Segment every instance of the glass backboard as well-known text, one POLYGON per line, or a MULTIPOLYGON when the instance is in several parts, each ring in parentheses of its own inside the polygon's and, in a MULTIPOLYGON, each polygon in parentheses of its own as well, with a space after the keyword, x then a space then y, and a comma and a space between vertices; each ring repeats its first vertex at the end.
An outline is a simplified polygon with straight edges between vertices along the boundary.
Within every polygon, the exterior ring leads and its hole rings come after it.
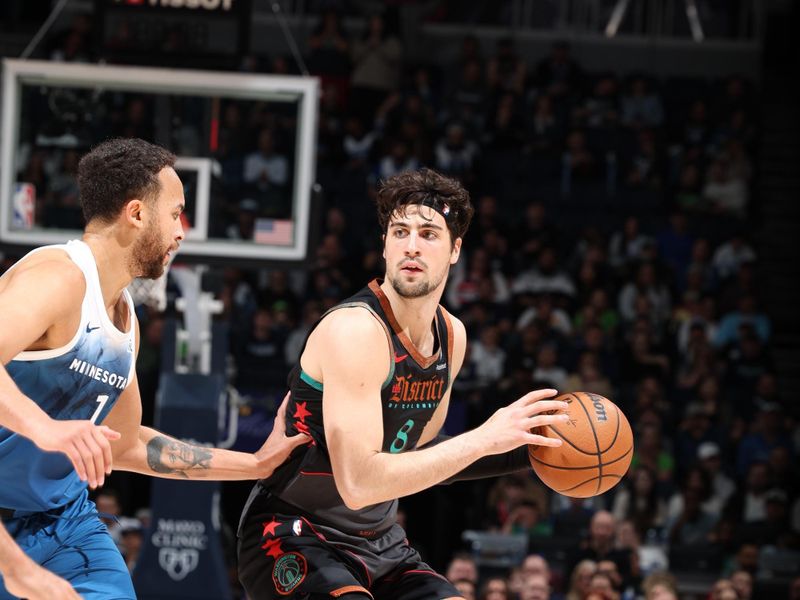
POLYGON ((83 225, 78 200, 76 173, 79 158, 93 146, 110 137, 140 137, 169 148, 179 156, 176 168, 184 184, 189 228, 181 250, 182 256, 268 260, 304 260, 307 253, 318 98, 318 81, 313 78, 128 67, 5 60, 3 78, 2 145, 0 149, 0 242, 34 246, 61 242, 79 236, 83 225))

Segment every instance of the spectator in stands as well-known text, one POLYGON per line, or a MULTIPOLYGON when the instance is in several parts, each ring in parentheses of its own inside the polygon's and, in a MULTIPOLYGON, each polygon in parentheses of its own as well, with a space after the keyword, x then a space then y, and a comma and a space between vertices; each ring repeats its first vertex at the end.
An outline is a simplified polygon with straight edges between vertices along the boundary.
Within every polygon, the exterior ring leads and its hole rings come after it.
POLYGON ((445 122, 459 122, 464 123, 469 138, 474 139, 479 137, 483 132, 485 120, 485 113, 487 106, 487 90, 484 82, 482 66, 479 60, 469 59, 461 66, 460 78, 455 87, 450 93, 445 108, 440 116, 441 120, 445 122))
POLYGON ((599 174, 599 168, 596 158, 588 145, 585 132, 580 129, 574 129, 566 136, 562 158, 561 180, 562 184, 561 191, 562 195, 569 196, 572 182, 586 182, 597 178, 599 174))
POLYGON ((412 152, 407 142, 398 138, 393 140, 388 141, 387 148, 388 151, 380 158, 372 178, 372 183, 375 184, 379 181, 384 180, 400 172, 415 170, 420 167, 420 163, 418 159, 412 152))
POLYGON ((238 370, 236 385, 239 390, 244 393, 253 393, 257 390, 279 391, 285 384, 286 368, 283 362, 283 351, 285 343, 285 334, 276 326, 272 311, 265 308, 258 308, 253 315, 251 328, 245 337, 235 349, 235 356, 237 360, 238 370))
POLYGON ((516 250, 517 270, 524 271, 537 259, 544 248, 549 247, 557 247, 560 237, 558 229, 550 219, 547 213, 547 209, 544 203, 536 201, 530 203, 526 206, 523 218, 516 227, 511 238, 512 245, 516 250))
POLYGON ((500 38, 497 43, 495 55, 489 60, 487 67, 486 80, 490 90, 497 92, 511 92, 519 96, 523 94, 527 71, 525 62, 518 54, 511 38, 500 38))
POLYGON ((546 93, 537 97, 534 103, 533 113, 528 122, 527 150, 536 156, 547 158, 555 157, 564 134, 563 126, 554 109, 552 97, 546 93))
POLYGON ((466 137, 466 130, 460 123, 452 122, 447 126, 444 137, 437 142, 435 150, 436 159, 435 163, 438 170, 463 182, 470 182, 474 163, 478 155, 479 150, 477 145, 466 137))
POLYGON ((726 512, 741 523, 751 523, 765 520, 767 515, 766 508, 767 494, 773 483, 767 463, 741 457, 740 468, 746 468, 746 478, 743 493, 735 495, 730 499, 726 512))
POLYGON ((548 600, 551 598, 550 591, 550 585, 547 579, 542 575, 526 575, 523 580, 518 595, 519 600, 548 600))
POLYGON ((639 221, 637 217, 629 216, 625 220, 621 230, 617 230, 611 237, 609 245, 609 261, 612 266, 616 268, 621 269, 639 261, 642 259, 645 246, 652 243, 653 239, 641 233, 639 221))
POLYGON ((476 583, 470 580, 466 579, 460 579, 452 582, 454 586, 465 600, 476 600, 476 583))
POLYGON ((740 219, 745 218, 748 201, 748 190, 747 183, 741 174, 734 171, 727 158, 722 156, 715 159, 709 167, 705 185, 702 194, 704 199, 709 205, 709 210, 714 214, 740 219))
POLYGON ((553 344, 546 344, 541 347, 537 356, 537 363, 534 371, 533 376, 536 381, 545 382, 557 389, 562 388, 566 382, 568 374, 566 370, 558 364, 558 355, 556 346, 553 344))
POLYGON ((363 118, 357 115, 352 115, 347 118, 345 125, 345 134, 342 140, 344 154, 346 161, 345 165, 348 170, 358 170, 366 167, 371 155, 374 145, 378 138, 378 133, 367 129, 364 122, 363 118))
POLYGON ((614 127, 619 119, 619 110, 618 91, 616 79, 611 73, 604 73, 597 80, 590 95, 584 100, 583 104, 573 111, 573 122, 594 130, 600 129, 608 130, 614 127))
POLYGON ((681 511, 674 516, 668 519, 666 526, 668 540, 671 546, 689 545, 694 546, 700 546, 709 544, 711 534, 717 521, 717 516, 710 514, 702 509, 702 504, 705 499, 704 490, 687 483, 680 496, 681 511))
POLYGON ((591 576, 589 592, 585 595, 585 600, 619 600, 619 595, 614 589, 611 579, 607 574, 597 571, 591 576))
POLYGON ((674 577, 667 572, 661 571, 649 575, 644 581, 642 585, 645 595, 645 600, 678 600, 678 592, 677 583, 674 577))
POLYGON ((695 464, 699 447, 704 443, 709 442, 719 443, 721 435, 713 426, 712 420, 714 413, 709 408, 699 401, 693 401, 687 405, 675 439, 675 451, 679 470, 684 473, 695 464))
POLYGON ((468 267, 453 270, 446 294, 448 305, 457 310, 480 299, 479 289, 482 281, 491 280, 493 290, 492 303, 503 304, 510 300, 510 292, 508 283, 502 272, 492 266, 488 252, 480 246, 470 252, 466 262, 468 267))
POLYGON ((350 70, 349 44, 343 30, 339 14, 334 9, 327 9, 322 15, 317 26, 312 33, 308 41, 309 52, 308 61, 308 68, 313 74, 331 78, 346 80, 350 70))
POLYGON ((638 296, 643 295, 648 299, 654 320, 663 323, 670 316, 671 302, 669 290, 659 279, 654 265, 650 263, 643 263, 638 268, 635 281, 627 283, 620 292, 618 301, 620 315, 625 321, 632 322, 636 316, 636 300, 638 296))
POLYGON ((121 537, 120 518, 122 514, 122 509, 118 492, 109 486, 98 491, 94 500, 100 520, 105 524, 112 538, 119 546, 121 537))
POLYGON ((759 463, 763 465, 764 469, 758 469, 758 479, 761 481, 772 451, 777 448, 784 448, 792 455, 792 444, 784 429, 783 416, 779 405, 771 401, 760 402, 751 430, 743 438, 738 448, 737 467, 739 473, 743 474, 749 471, 748 478, 752 475, 752 466, 759 463))
POLYGON ((594 514, 591 521, 588 538, 572 556, 569 564, 573 567, 585 559, 589 559, 593 561, 609 560, 615 563, 623 580, 623 585, 627 586, 633 575, 632 553, 627 550, 616 549, 614 546, 616 522, 612 514, 604 510, 600 510, 594 514))
POLYGON ((720 322, 715 341, 716 347, 724 347, 738 341, 742 332, 742 325, 750 325, 762 341, 768 341, 771 333, 771 326, 769 318, 763 313, 759 311, 755 296, 748 295, 741 298, 738 305, 738 309, 723 316, 720 322))
POLYGON ((666 506, 658 494, 655 472, 643 465, 631 470, 615 493, 612 512, 617 521, 631 520, 640 536, 644 536, 650 529, 663 527, 666 517, 666 506))
POLYGON ((481 588, 479 596, 478 595, 479 600, 512 600, 512 594, 507 580, 502 577, 492 577, 485 580, 481 588))
POLYGON ((648 424, 637 428, 636 443, 631 468, 634 468, 641 464, 647 467, 655 473, 659 482, 671 482, 675 466, 674 457, 664 445, 659 427, 648 424))
POLYGON ((711 489, 711 496, 708 504, 712 511, 721 514, 724 507, 727 503, 729 499, 736 490, 736 486, 733 480, 724 473, 721 453, 719 445, 714 442, 708 441, 701 443, 698 447, 697 454, 698 464, 706 473, 710 479, 711 489))
POLYGON ((402 41, 394 34, 394 29, 381 14, 375 14, 369 17, 366 30, 362 38, 352 42, 351 53, 353 67, 351 79, 352 90, 351 108, 355 114, 363 115, 368 119, 374 117, 376 110, 390 92, 397 90, 399 86, 403 48, 402 41))
POLYGON ((650 90, 649 82, 645 77, 640 75, 633 78, 630 83, 629 89, 623 96, 621 101, 622 107, 622 123, 628 127, 637 128, 655 128, 661 126, 664 116, 664 112, 661 100, 657 93, 650 90))
POLYGON ((257 150, 247 155, 244 164, 244 173, 243 178, 245 183, 251 186, 270 200, 275 199, 275 192, 279 192, 287 185, 289 178, 289 164, 286 157, 276 151, 275 132, 267 127, 259 132, 257 150))
POLYGON ((289 333, 284 348, 284 359, 287 364, 293 364, 298 360, 306 339, 313 326, 321 316, 322 312, 319 303, 314 301, 308 301, 303 305, 301 321, 289 333))
POLYGON ((572 571, 570 578, 570 585, 564 600, 584 600, 590 589, 592 577, 597 570, 596 562, 591 560, 586 559, 578 563, 572 571))
POLYGON ((130 572, 133 572, 138 561, 143 543, 143 535, 144 529, 142 523, 137 519, 124 517, 120 519, 119 531, 120 537, 119 543, 120 551, 130 572))
POLYGON ((613 397, 613 389, 610 380, 601 373, 597 356, 593 353, 589 352, 585 352, 580 355, 576 371, 570 374, 559 390, 563 392, 568 392, 587 391, 607 397, 613 397))
POLYGON ((480 332, 480 339, 472 342, 471 361, 475 367, 479 382, 482 386, 490 386, 498 382, 502 377, 505 371, 506 352, 500 345, 500 333, 497 327, 487 326, 480 332))
POLYGON ((569 274, 559 267, 555 248, 547 246, 541 249, 536 266, 521 273, 515 280, 512 286, 512 293, 517 294, 540 294, 545 293, 568 297, 575 296, 575 285, 569 274))
POLYGON ((473 585, 477 585, 478 579, 478 569, 474 559, 469 553, 458 553, 452 557, 445 572, 446 578, 451 582, 465 580, 473 583, 473 585))
POLYGON ((679 211, 673 211, 669 218, 669 226, 660 232, 656 238, 660 258, 671 270, 674 277, 686 272, 692 258, 692 252, 695 239, 689 232, 686 215, 679 211))
POLYGON ((553 45, 549 56, 544 59, 537 65, 536 78, 538 85, 555 98, 560 99, 572 93, 577 93, 582 77, 582 71, 578 63, 571 58, 571 50, 569 44, 564 41, 557 41, 553 45))
POLYGON ((659 189, 662 184, 663 160, 657 144, 655 134, 650 130, 641 130, 637 135, 635 146, 631 155, 627 160, 627 170, 625 176, 625 183, 632 188, 640 188, 659 189))
POLYGON ((744 263, 755 261, 757 256, 754 250, 746 240, 742 232, 737 232, 730 239, 719 246, 714 253, 712 259, 712 264, 719 279, 724 280, 736 274, 740 266, 744 263))
POLYGON ((751 600, 753 591, 753 575, 747 571, 739 570, 732 573, 729 578, 733 587, 737 594, 737 600, 751 600))
POLYGON ((737 593, 731 581, 727 579, 720 579, 714 583, 714 584, 709 595, 709 600, 737 600, 737 593))
POLYGON ((502 528, 502 532, 508 534, 523 534, 534 537, 548 537, 552 535, 552 526, 545 518, 539 505, 534 500, 522 500, 510 513, 502 528))
POLYGON ((524 502, 532 502, 547 511, 547 497, 541 486, 534 483, 530 477, 518 474, 504 476, 498 479, 490 490, 487 500, 487 505, 490 513, 489 518, 490 527, 502 528, 516 508, 524 502))
POLYGON ((533 305, 526 309, 519 317, 515 325, 516 329, 521 330, 525 328, 532 323, 538 324, 546 334, 549 337, 555 334, 560 337, 568 337, 572 332, 572 325, 567 311, 554 305, 553 298, 548 294, 540 294, 533 301, 533 305))
POLYGON ((745 541, 740 543, 733 558, 723 569, 723 576, 740 570, 749 572, 754 578, 758 570, 759 554, 759 549, 758 545, 750 541, 745 541))

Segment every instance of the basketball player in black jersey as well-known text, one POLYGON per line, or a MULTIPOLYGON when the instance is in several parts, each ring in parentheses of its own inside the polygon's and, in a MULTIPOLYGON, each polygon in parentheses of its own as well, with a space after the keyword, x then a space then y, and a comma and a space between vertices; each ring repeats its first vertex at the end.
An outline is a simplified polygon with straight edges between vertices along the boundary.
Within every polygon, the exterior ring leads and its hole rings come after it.
POLYGON ((408 544, 403 530, 396 522, 397 499, 446 481, 493 476, 528 468, 527 444, 558 446, 561 441, 530 433, 536 427, 565 421, 565 403, 548 400, 557 392, 549 389, 532 392, 497 412, 478 428, 447 440, 437 436, 446 416, 452 383, 464 360, 466 341, 465 327, 439 305, 450 267, 456 263, 473 212, 467 191, 457 182, 429 170, 398 174, 383 183, 377 198, 379 222, 384 232, 385 276, 327 312, 310 332, 298 363, 290 374, 291 399, 286 414, 287 432, 307 433, 314 441, 298 449, 274 474, 256 485, 245 508, 239 529, 240 577, 251 600, 291 597, 313 600, 325 598, 400 600, 459 598, 460 594, 446 579, 433 571, 408 544))

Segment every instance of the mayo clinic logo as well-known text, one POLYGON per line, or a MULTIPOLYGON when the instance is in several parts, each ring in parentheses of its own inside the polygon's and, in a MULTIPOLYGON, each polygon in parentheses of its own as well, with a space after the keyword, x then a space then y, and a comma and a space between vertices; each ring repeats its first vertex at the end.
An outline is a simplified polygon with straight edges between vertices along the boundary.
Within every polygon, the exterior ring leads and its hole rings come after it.
POLYGON ((161 548, 159 551, 159 566, 169 575, 171 579, 177 582, 183 580, 188 574, 196 569, 199 563, 199 551, 191 549, 161 548))
POLYGON ((159 565, 169 576, 173 581, 181 581, 199 566, 200 552, 207 548, 208 538, 205 531, 206 527, 202 521, 158 519, 156 531, 151 536, 152 545, 159 549, 159 565))

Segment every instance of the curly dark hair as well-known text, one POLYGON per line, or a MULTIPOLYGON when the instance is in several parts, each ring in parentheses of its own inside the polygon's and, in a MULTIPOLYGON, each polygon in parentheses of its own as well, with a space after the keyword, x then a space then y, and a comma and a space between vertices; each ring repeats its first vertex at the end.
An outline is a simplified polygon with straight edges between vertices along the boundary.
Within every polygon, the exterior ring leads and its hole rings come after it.
POLYGON ((386 232, 392 215, 399 210, 404 210, 407 206, 427 203, 440 210, 446 206, 450 212, 445 218, 451 237, 451 243, 455 243, 456 238, 463 238, 468 228, 474 212, 469 193, 458 181, 427 168, 414 171, 405 171, 392 176, 380 183, 376 199, 378 220, 382 231, 386 232))
POLYGON ((158 177, 159 172, 166 167, 174 166, 176 158, 174 154, 161 147, 137 138, 116 138, 105 141, 94 148, 80 160, 78 171, 78 181, 82 211, 87 224, 95 218, 107 223, 116 218, 125 203, 134 198, 149 200, 156 197, 161 187, 158 177))

